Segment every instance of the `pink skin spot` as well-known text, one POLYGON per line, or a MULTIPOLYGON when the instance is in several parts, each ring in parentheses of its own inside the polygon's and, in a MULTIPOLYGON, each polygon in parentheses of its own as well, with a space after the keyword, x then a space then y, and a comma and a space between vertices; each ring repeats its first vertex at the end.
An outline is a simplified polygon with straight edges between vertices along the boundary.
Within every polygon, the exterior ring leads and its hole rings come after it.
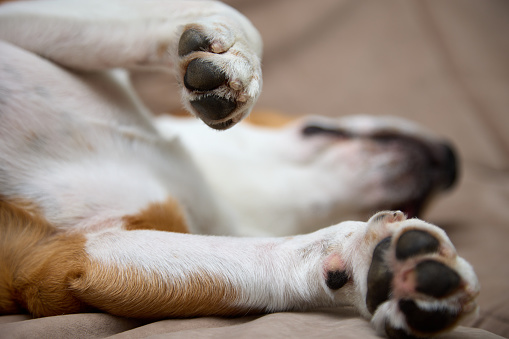
POLYGON ((337 254, 336 253, 331 255, 325 260, 324 267, 325 274, 326 273, 330 271, 341 271, 345 270, 345 264, 341 257, 337 254))

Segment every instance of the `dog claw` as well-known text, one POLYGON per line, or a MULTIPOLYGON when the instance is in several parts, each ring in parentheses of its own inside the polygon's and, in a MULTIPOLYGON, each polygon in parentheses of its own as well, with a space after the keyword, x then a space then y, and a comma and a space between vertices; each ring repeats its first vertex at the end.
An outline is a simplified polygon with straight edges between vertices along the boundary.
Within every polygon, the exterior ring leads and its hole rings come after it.
POLYGON ((242 89, 243 87, 242 83, 238 80, 234 80, 230 81, 229 85, 233 90, 237 90, 238 91, 242 89))

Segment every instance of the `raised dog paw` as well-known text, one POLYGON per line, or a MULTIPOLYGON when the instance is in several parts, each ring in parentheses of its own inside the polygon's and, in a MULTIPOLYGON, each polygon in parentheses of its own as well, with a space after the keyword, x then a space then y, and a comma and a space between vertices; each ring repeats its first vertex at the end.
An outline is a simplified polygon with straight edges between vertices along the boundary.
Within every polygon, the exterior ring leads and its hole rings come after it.
POLYGON ((372 321, 378 331, 392 338, 428 337, 451 328, 467 315, 473 313, 477 310, 475 299, 479 292, 479 285, 472 268, 466 261, 458 256, 452 244, 441 229, 417 219, 406 220, 400 212, 381 212, 370 219, 367 233, 379 232, 377 228, 384 228, 391 234, 376 244, 367 277, 366 307, 373 316, 372 321))
POLYGON ((220 130, 228 129, 247 116, 260 93, 262 82, 259 51, 249 43, 241 31, 217 20, 210 19, 201 23, 187 25, 180 37, 178 49, 179 65, 179 80, 182 85, 182 96, 185 107, 212 128, 220 130))

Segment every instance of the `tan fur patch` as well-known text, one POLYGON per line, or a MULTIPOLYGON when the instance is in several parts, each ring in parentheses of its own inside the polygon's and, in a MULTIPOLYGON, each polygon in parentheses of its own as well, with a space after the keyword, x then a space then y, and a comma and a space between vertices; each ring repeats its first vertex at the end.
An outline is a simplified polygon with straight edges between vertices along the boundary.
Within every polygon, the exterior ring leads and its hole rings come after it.
POLYGON ((71 293, 68 288, 68 282, 75 276, 81 274, 81 264, 85 254, 83 250, 84 238, 79 235, 72 235, 60 234, 44 219, 17 206, 4 201, 0 201, 0 313, 10 313, 19 312, 22 308, 26 309, 36 316, 47 316, 82 311, 86 309, 71 293))
POLYGON ((223 278, 207 272, 194 272, 185 278, 171 279, 159 276, 152 272, 148 272, 132 267, 105 266, 91 261, 86 270, 87 273, 74 281, 71 286, 75 293, 84 301, 102 310, 115 315, 140 318, 150 318, 183 317, 214 315, 227 315, 246 314, 246 310, 232 306, 237 296, 236 290, 223 278))
POLYGON ((366 232, 363 239, 363 242, 368 246, 374 243, 377 243, 383 239, 385 237, 382 237, 380 233, 376 230, 371 228, 366 231, 366 232))
POLYGON ((86 256, 84 249, 85 238, 81 235, 57 235, 33 251, 29 258, 24 259, 22 274, 16 278, 14 286, 18 292, 25 307, 35 316, 47 316, 83 312, 92 309, 78 300, 69 288, 70 283, 84 272, 83 262, 86 256))
POLYGON ((185 110, 173 110, 170 115, 174 117, 187 118, 195 118, 192 114, 185 110))
MULTIPOLYGON (((234 306, 238 293, 226 278, 204 271, 191 272, 184 278, 169 279, 154 272, 148 271, 133 267, 107 266, 90 260, 84 250, 86 238, 80 234, 70 234, 59 232, 42 218, 12 204, 0 200, 0 314, 9 314, 27 310, 35 316, 48 316, 90 311, 98 309, 120 316, 144 318, 184 317, 210 315, 241 315, 260 312, 234 306)), ((170 201, 157 207, 151 206, 144 211, 145 215, 159 215, 152 210, 177 205, 170 201)), ((143 226, 149 219, 136 219, 143 226)), ((165 220, 167 213, 163 210, 161 218, 165 220)), ((176 219, 174 212, 170 218, 176 219)))
POLYGON ((253 111, 248 118, 245 119, 245 122, 258 126, 268 127, 273 128, 277 128, 282 127, 293 121, 299 117, 295 116, 291 116, 282 114, 274 111, 265 110, 263 111, 253 111))
POLYGON ((123 217, 125 223, 124 228, 127 230, 137 230, 141 229, 154 230, 183 233, 189 233, 186 221, 183 213, 179 205, 175 200, 170 198, 166 201, 161 203, 153 203, 137 214, 123 217))
MULTIPOLYGON (((243 122, 254 125, 259 126, 271 128, 278 128, 282 127, 295 120, 299 118, 299 116, 295 115, 294 116, 288 115, 274 111, 268 110, 257 110, 250 113, 250 114, 243 122)), ((174 117, 185 118, 193 118, 195 117, 186 111, 183 110, 179 111, 173 111, 170 115, 174 117)))
POLYGON ((20 269, 22 259, 29 255, 29 249, 34 247, 38 242, 50 233, 50 227, 42 220, 38 220, 22 209, 4 201, 0 201, 0 314, 6 314, 18 312, 22 309, 17 303, 17 294, 14 285, 15 275, 20 269))

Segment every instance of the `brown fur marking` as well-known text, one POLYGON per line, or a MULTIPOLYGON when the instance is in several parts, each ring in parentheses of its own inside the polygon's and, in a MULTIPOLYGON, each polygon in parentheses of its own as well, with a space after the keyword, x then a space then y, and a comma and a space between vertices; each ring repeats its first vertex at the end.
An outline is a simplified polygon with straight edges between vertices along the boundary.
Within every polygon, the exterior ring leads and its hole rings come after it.
POLYGON ((35 316, 44 316, 83 311, 88 308, 74 297, 68 287, 69 281, 82 273, 84 238, 80 235, 68 235, 57 232, 46 220, 11 203, 0 200, 0 314, 15 313, 25 309, 35 316))
POLYGON ((71 286, 75 293, 84 301, 102 310, 115 315, 139 318, 147 318, 151 319, 171 317, 186 317, 210 315, 226 315, 245 314, 246 310, 231 306, 237 295, 236 291, 225 279, 206 272, 194 272, 185 278, 171 279, 133 267, 106 266, 92 261, 86 270, 87 273, 74 281, 71 286))
POLYGON ((125 226, 123 227, 127 230, 141 230, 139 229, 155 230, 171 232, 185 233, 189 233, 189 232, 185 218, 181 208, 175 200, 171 198, 162 203, 153 203, 137 214, 124 217, 125 226))
MULTIPOLYGON (((121 316, 145 318, 182 317, 206 315, 226 315, 247 314, 246 310, 232 305, 238 296, 236 290, 226 279, 204 271, 192 272, 186 277, 171 280, 154 272, 149 272, 133 267, 123 267, 119 265, 106 265, 90 260, 85 251, 85 236, 78 234, 68 234, 59 232, 45 220, 13 204, 0 200, 0 314, 18 313, 27 310, 35 316, 48 316, 89 311, 97 309, 121 316)), ((140 222, 142 229, 151 220, 166 220, 168 206, 178 207, 174 202, 169 201, 163 204, 152 205, 137 216, 129 218, 140 222), (139 219, 141 215, 151 215, 152 218, 139 219)), ((173 219, 177 218, 174 213, 170 213, 173 219)))
MULTIPOLYGON (((250 113, 250 115, 242 122, 258 126, 272 128, 278 128, 282 127, 299 118, 299 116, 295 115, 287 115, 275 111, 267 110, 257 110, 250 113)), ((185 118, 191 118, 195 119, 196 118, 186 111, 183 110, 179 111, 175 111, 170 114, 174 117, 185 118)))
POLYGON ((255 111, 251 113, 249 117, 245 119, 246 122, 257 126, 267 127, 274 128, 279 128, 284 126, 298 118, 297 116, 291 116, 272 111, 265 110, 263 111, 255 111))

